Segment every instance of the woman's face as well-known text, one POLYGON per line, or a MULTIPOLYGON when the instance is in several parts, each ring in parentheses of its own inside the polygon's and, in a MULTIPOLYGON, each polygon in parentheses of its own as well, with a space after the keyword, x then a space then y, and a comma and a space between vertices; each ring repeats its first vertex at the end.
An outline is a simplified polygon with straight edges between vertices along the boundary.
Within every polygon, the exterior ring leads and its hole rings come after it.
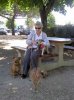
POLYGON ((37 34, 40 34, 42 30, 42 27, 36 25, 35 28, 37 34))

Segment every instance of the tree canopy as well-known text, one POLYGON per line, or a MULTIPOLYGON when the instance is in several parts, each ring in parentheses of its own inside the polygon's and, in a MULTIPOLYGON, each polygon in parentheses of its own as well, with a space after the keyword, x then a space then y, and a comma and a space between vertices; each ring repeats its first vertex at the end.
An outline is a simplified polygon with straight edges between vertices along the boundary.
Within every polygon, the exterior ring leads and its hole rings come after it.
POLYGON ((72 7, 74 3, 74 0, 0 0, 0 15, 3 16, 3 14, 10 12, 10 16, 11 14, 14 20, 15 17, 17 12, 18 14, 20 12, 21 15, 23 13, 24 15, 23 11, 26 12, 32 11, 31 10, 36 8, 36 6, 39 10, 39 12, 41 19, 42 22, 44 27, 44 31, 47 27, 47 17, 49 13, 53 10, 58 11, 64 14, 66 13, 66 9, 65 11, 64 7, 65 9, 65 5, 72 7))
POLYGON ((23 4, 23 6, 24 4, 26 8, 26 6, 32 8, 33 7, 38 7, 39 8, 39 12, 41 17, 41 20, 45 28, 47 27, 47 17, 48 15, 51 11, 52 10, 58 11, 64 14, 66 13, 66 9, 65 11, 64 7, 65 9, 65 5, 72 7, 74 2, 74 0, 22 0, 23 4), (25 4, 26 2, 26 5, 25 4))

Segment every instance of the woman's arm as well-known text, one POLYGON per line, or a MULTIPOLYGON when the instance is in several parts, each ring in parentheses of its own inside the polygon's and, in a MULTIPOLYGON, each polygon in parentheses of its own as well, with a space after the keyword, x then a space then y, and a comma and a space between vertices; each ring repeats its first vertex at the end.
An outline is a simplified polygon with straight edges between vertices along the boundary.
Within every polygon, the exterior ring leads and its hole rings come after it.
POLYGON ((50 47, 50 42, 48 41, 46 33, 43 33, 43 37, 44 43, 45 45, 49 45, 50 47))
POLYGON ((28 37, 26 41, 26 42, 28 45, 32 45, 32 34, 31 32, 29 36, 28 34, 28 37))
POLYGON ((34 32, 36 31, 32 31, 30 34, 29 36, 28 34, 28 37, 26 41, 27 44, 32 46, 33 45, 37 44, 36 43, 35 38, 35 33, 34 32))

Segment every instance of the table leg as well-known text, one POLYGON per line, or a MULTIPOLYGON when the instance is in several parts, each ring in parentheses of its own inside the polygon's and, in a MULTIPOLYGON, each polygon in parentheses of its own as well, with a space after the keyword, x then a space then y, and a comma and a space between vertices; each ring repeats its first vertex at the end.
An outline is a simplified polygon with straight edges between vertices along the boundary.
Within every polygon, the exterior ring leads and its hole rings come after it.
POLYGON ((59 50, 59 63, 61 63, 62 64, 64 60, 63 59, 63 48, 64 44, 62 42, 60 45, 60 42, 58 46, 59 50))
POLYGON ((63 66, 61 65, 63 65, 63 60, 64 62, 63 57, 63 49, 64 43, 55 43, 56 49, 56 53, 57 51, 59 56, 58 57, 58 61, 59 65, 63 66))
POLYGON ((20 50, 16 50, 16 51, 18 55, 18 57, 21 57, 21 51, 20 50))

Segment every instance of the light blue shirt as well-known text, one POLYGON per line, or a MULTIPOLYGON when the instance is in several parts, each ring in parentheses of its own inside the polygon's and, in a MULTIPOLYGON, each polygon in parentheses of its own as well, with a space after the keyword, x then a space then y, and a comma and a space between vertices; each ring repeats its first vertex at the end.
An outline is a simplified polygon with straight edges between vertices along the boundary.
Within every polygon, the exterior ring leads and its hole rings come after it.
POLYGON ((50 47, 50 44, 47 38, 47 37, 46 33, 42 32, 41 32, 40 36, 37 36, 36 32, 33 30, 30 34, 29 36, 28 34, 28 37, 26 41, 26 42, 28 45, 29 46, 33 47, 31 48, 36 48, 38 46, 36 45, 32 45, 32 41, 34 40, 35 41, 41 39, 44 41, 44 45, 49 45, 50 47))

